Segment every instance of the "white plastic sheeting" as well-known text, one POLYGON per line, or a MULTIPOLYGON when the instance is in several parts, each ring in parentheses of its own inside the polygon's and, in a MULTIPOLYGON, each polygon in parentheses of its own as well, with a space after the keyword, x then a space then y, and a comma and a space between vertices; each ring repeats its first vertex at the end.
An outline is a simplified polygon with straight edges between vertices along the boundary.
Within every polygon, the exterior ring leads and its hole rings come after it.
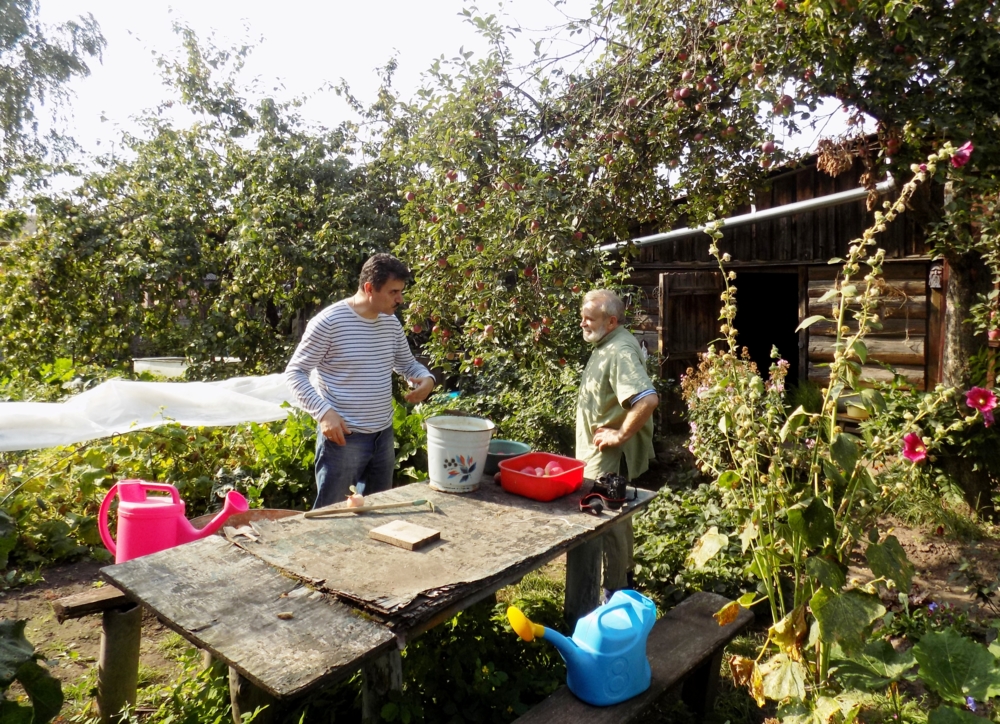
POLYGON ((71 444, 154 426, 172 421, 188 426, 223 426, 251 422, 263 423, 286 418, 288 410, 280 406, 286 401, 295 404, 281 374, 259 377, 241 377, 215 382, 190 382, 184 383, 111 380, 63 402, 55 403, 21 402, 0 402, 0 451, 38 449, 71 444))

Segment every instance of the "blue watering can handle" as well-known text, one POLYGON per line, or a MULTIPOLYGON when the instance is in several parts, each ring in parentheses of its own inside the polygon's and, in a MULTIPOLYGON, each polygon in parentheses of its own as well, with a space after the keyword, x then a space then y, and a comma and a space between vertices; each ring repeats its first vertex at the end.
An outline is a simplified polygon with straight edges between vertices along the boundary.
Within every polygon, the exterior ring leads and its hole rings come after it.
POLYGON ((639 627, 643 626, 641 620, 635 610, 634 606, 629 602, 623 602, 606 608, 602 615, 620 608, 625 608, 633 626, 639 627))

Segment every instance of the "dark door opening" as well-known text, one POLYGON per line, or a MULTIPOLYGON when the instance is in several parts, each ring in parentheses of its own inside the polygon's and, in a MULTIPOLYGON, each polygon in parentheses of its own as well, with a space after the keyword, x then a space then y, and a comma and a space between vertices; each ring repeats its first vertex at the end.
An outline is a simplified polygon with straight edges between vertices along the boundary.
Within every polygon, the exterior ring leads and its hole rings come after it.
POLYGON ((737 288, 737 313, 735 321, 739 344, 747 348, 762 377, 767 378, 772 361, 770 357, 772 346, 777 346, 781 357, 790 363, 786 380, 786 389, 798 381, 799 358, 798 335, 795 331, 798 324, 798 273, 763 273, 738 271, 734 284, 737 288))

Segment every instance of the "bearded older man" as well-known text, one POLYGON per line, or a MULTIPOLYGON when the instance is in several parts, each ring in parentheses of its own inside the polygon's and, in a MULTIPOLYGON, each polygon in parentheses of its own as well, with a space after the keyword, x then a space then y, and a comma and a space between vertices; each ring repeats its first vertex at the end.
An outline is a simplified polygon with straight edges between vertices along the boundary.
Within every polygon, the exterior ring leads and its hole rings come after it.
MULTIPOLYGON (((623 325, 625 310, 623 301, 611 290, 599 289, 585 295, 581 312, 581 326, 584 338, 594 349, 584 369, 579 388, 576 419, 576 458, 586 462, 585 476, 593 479, 606 472, 619 473, 623 458, 630 481, 645 472, 654 453, 652 444, 653 414, 659 400, 645 367, 643 356, 638 341, 623 325)), ((632 563, 633 536, 631 520, 627 524, 615 526, 604 538, 604 563, 603 586, 608 592, 627 587, 632 563)))

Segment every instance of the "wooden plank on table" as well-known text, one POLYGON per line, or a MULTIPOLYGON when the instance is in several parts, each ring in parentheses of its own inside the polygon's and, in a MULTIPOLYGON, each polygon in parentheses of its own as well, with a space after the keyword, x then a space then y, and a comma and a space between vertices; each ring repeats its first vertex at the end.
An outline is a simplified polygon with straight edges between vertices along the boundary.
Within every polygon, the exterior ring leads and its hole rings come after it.
POLYGON ((67 620, 78 618, 91 614, 132 605, 132 601, 120 590, 114 586, 107 585, 58 599, 52 605, 58 622, 62 623, 67 620))
POLYGON ((578 699, 564 686, 516 720, 517 724, 582 724, 617 724, 635 719, 661 696, 699 666, 711 660, 714 654, 752 621, 754 615, 746 609, 741 609, 736 620, 721 628, 712 616, 729 601, 718 594, 699 592, 664 614, 656 623, 647 640, 647 652, 652 674, 650 688, 637 696, 613 706, 597 707, 585 703, 578 699))
POLYGON ((376 512, 359 516, 308 519, 298 516, 254 525, 258 540, 239 540, 241 546, 268 563, 320 589, 355 604, 391 623, 395 630, 405 632, 453 604, 492 586, 495 582, 521 576, 584 541, 602 533, 621 516, 633 514, 653 497, 653 492, 639 490, 640 499, 627 509, 597 517, 579 512, 579 492, 545 503, 506 493, 492 482, 484 482, 476 492, 465 494, 441 493, 420 482, 365 497, 371 504, 426 499, 433 503, 436 512, 422 514, 419 523, 440 531, 441 540, 412 553, 369 539, 368 531, 399 515, 398 509, 384 516, 376 512))
POLYGON ((210 536, 194 542, 102 569, 102 575, 155 612, 164 623, 201 648, 229 664, 257 686, 279 699, 294 696, 353 673, 365 662, 396 646, 394 635, 384 627, 366 619, 330 597, 306 587, 220 537, 210 536))
POLYGON ((421 526, 401 520, 396 520, 368 531, 369 537, 375 540, 382 541, 407 550, 415 550, 429 543, 440 539, 440 531, 421 526))

